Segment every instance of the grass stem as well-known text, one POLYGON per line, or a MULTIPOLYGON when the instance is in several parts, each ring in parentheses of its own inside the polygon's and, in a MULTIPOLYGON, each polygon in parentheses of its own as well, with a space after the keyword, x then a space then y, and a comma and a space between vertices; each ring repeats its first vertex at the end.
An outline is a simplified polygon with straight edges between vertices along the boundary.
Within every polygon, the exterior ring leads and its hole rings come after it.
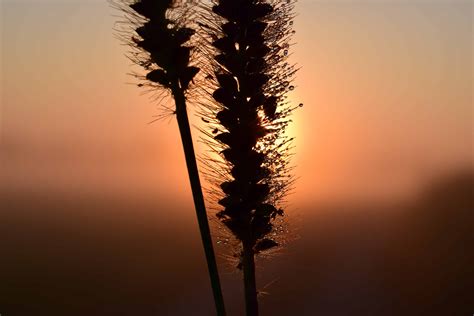
POLYGON ((243 244, 242 263, 244 282, 245 299, 246 309, 246 316, 258 316, 259 313, 258 306, 255 270, 254 253, 252 244, 244 241, 243 244))
POLYGON ((185 96, 183 90, 179 87, 178 82, 172 86, 172 91, 176 105, 176 114, 186 162, 191 186, 194 203, 202 241, 205 252, 207 263, 217 314, 219 316, 223 316, 226 314, 215 255, 213 248, 213 244, 201 186, 194 150, 187 112, 185 96))

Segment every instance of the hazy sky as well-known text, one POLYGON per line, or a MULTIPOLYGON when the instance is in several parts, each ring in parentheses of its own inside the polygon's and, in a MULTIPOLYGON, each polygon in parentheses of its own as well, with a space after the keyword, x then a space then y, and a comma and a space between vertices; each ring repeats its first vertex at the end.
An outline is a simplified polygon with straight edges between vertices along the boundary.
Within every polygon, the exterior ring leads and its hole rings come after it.
MULTIPOLYGON (((473 1, 451 0, 321 1, 301 0, 297 4, 296 32, 292 61, 302 66, 295 83, 297 87, 292 97, 296 105, 301 102, 305 105, 295 116, 295 123, 290 132, 296 135, 296 173, 301 177, 292 201, 299 203, 316 199, 346 198, 399 194, 413 191, 420 183, 439 173, 472 164, 472 144, 473 1)), ((126 49, 113 37, 114 13, 105 0, 2 0, 1 5, 1 132, 2 184, 5 189, 19 191, 158 196, 175 196, 188 199, 190 195, 177 127, 174 120, 148 124, 159 111, 158 107, 134 85, 134 79, 125 74, 133 70, 124 55, 126 49)))

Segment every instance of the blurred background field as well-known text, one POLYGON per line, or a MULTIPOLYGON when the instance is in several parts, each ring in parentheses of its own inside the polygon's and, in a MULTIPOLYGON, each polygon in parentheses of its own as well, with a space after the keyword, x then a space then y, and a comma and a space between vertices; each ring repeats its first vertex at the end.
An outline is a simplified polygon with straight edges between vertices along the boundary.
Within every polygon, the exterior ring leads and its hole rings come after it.
MULTIPOLYGON (((0 249, 2 255, 0 275, 0 305, 5 315, 211 315, 213 311, 212 299, 198 233, 190 203, 179 205, 188 216, 176 216, 177 202, 163 199, 157 202, 42 196, 29 197, 9 195, 0 198, 3 206, 0 249)), ((474 172, 454 174, 432 185, 415 200, 404 203, 380 204, 339 204, 313 206, 290 215, 293 240, 277 255, 259 260, 258 279, 262 293, 262 314, 272 315, 466 315, 473 310, 472 290, 474 285, 473 256, 473 198, 474 172)), ((228 251, 216 244, 220 259, 225 297, 231 315, 242 315, 242 298, 239 275, 232 264, 223 257, 228 251)))

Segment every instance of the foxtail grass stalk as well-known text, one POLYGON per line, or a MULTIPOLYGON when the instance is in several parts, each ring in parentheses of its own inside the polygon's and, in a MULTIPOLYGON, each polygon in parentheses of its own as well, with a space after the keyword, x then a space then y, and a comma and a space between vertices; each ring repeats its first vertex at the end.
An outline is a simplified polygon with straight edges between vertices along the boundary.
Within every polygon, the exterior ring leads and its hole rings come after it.
POLYGON ((208 88, 209 101, 206 119, 211 124, 208 135, 213 141, 211 146, 224 162, 224 167, 216 171, 216 191, 222 192, 218 202, 220 210, 216 215, 240 243, 240 262, 238 266, 243 272, 247 316, 255 316, 259 314, 255 267, 255 255, 279 246, 277 235, 281 232, 274 227, 275 219, 283 215, 282 202, 293 182, 289 165, 292 138, 285 135, 285 130, 290 121, 288 117, 296 107, 289 105, 286 94, 295 88, 290 84, 297 69, 287 62, 292 32, 294 0, 214 0, 210 6, 206 6, 200 22, 206 51, 212 66, 204 69, 210 81, 208 88))
POLYGON ((254 316, 258 315, 259 311, 258 304, 258 294, 256 285, 255 264, 253 245, 247 242, 243 242, 242 259, 242 266, 244 277, 244 288, 246 307, 246 315, 250 316, 254 316))
POLYGON ((143 67, 147 72, 145 77, 136 76, 144 81, 139 86, 145 85, 155 90, 170 92, 175 102, 175 110, 184 152, 198 222, 212 287, 216 311, 219 316, 225 316, 225 309, 218 271, 199 175, 188 117, 186 103, 186 93, 190 84, 200 69, 189 65, 193 48, 188 44, 195 31, 189 27, 188 22, 192 15, 190 11, 185 9, 187 2, 168 0, 111 0, 114 6, 126 14, 124 23, 128 28, 119 29, 119 37, 134 49, 129 56, 135 63, 143 67))
POLYGON ((206 256, 209 274, 212 286, 216 310, 219 316, 223 316, 226 314, 217 265, 213 248, 213 244, 208 221, 196 160, 193 146, 192 137, 186 107, 185 95, 176 83, 172 89, 176 107, 176 115, 179 128, 189 176, 196 212, 198 222, 202 241, 206 256))

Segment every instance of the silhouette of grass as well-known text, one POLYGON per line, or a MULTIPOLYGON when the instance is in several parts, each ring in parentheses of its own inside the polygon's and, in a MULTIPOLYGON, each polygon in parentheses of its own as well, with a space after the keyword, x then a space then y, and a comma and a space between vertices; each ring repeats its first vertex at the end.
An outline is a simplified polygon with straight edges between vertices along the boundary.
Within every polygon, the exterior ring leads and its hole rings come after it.
POLYGON ((169 92, 175 101, 175 108, 173 112, 176 116, 180 132, 198 221, 208 266, 217 311, 218 315, 225 315, 225 310, 218 272, 206 210, 193 146, 186 105, 186 93, 191 82, 200 69, 190 64, 193 47, 190 45, 190 41, 195 32, 189 25, 192 15, 187 2, 168 0, 159 1, 150 0, 118 1, 113 2, 114 6, 126 14, 125 19, 125 29, 119 29, 119 36, 134 49, 129 55, 131 60, 144 68, 147 72, 145 76, 136 75, 144 81, 138 86, 146 86, 153 90, 169 92))
POLYGON ((215 188, 211 191, 221 209, 216 215, 241 245, 238 268, 243 270, 247 316, 258 315, 258 295, 255 276, 255 255, 279 246, 276 236, 281 232, 274 227, 275 220, 283 214, 284 198, 291 188, 294 180, 291 174, 290 159, 293 139, 284 134, 290 121, 289 116, 298 106, 293 106, 288 102, 286 94, 294 89, 292 80, 297 68, 288 63, 290 42, 292 34, 294 1, 219 0, 203 6, 199 21, 202 54, 206 59, 201 67, 205 77, 202 115, 209 129, 204 132, 206 142, 214 155, 220 156, 221 160, 214 158, 204 159, 207 172, 215 188))

